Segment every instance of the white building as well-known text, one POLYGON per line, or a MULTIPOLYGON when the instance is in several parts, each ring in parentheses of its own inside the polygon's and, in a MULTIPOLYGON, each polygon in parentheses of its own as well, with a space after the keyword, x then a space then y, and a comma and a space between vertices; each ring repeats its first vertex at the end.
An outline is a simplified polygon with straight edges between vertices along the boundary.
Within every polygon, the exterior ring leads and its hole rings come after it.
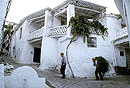
POLYGON ((1 46, 2 33, 2 28, 5 17, 6 10, 8 2, 10 1, 8 0, 1 0, 0 3, 0 44, 1 46))
MULTIPOLYGON (((18 25, 17 24, 16 30, 13 35, 11 45, 11 56, 16 59, 17 62, 22 63, 29 64, 40 63, 40 68, 42 69, 59 68, 60 64, 60 54, 61 52, 66 53, 66 48, 69 43, 71 39, 71 35, 70 30, 72 29, 68 26, 70 18, 79 14, 91 19, 99 18, 99 20, 104 26, 108 28, 108 32, 109 32, 108 36, 105 37, 105 41, 100 35, 96 35, 92 34, 90 39, 85 39, 91 41, 91 43, 89 42, 83 43, 82 39, 80 36, 76 41, 71 44, 68 50, 68 53, 69 61, 75 76, 80 77, 93 77, 94 75, 95 68, 93 65, 92 58, 98 56, 102 56, 106 58, 109 62, 111 67, 109 72, 108 75, 111 75, 115 73, 114 68, 114 66, 126 67, 126 54, 124 49, 125 47, 121 50, 118 46, 118 42, 120 44, 122 40, 126 38, 126 43, 127 41, 127 35, 128 37, 127 31, 122 30, 121 25, 121 20, 117 20, 116 16, 112 15, 105 15, 104 13, 106 9, 106 7, 105 7, 85 1, 79 0, 66 0, 66 1, 54 8, 53 9, 49 8, 44 9, 34 13, 22 19, 18 25), (124 35, 119 35, 123 32, 127 33, 124 35), (120 52, 123 53, 123 56, 120 55, 120 52), (116 59, 119 58, 121 59, 116 59)), ((66 73, 67 75, 71 75, 70 70, 67 65, 66 73)))
POLYGON ((118 44, 118 47, 121 47, 123 49, 124 47, 125 51, 126 55, 127 53, 126 58, 127 58, 126 61, 127 65, 126 63, 127 67, 127 68, 129 71, 130 73, 130 10, 129 12, 130 5, 130 1, 128 0, 114 0, 117 7, 120 13, 123 18, 124 21, 127 27, 127 29, 122 31, 128 31, 128 35, 127 33, 128 36, 127 36, 120 40, 122 40, 122 43, 118 44), (129 40, 129 44, 128 42, 129 40), (125 48, 126 47, 128 48, 125 48))
MULTIPOLYGON (((129 0, 114 0, 116 5, 117 5, 117 7, 127 26, 128 32, 129 33, 129 42, 130 42, 130 24, 129 23, 130 23, 130 11, 129 11, 129 8, 130 8, 130 1, 129 0)), ((130 43, 129 44, 130 44, 130 43)))

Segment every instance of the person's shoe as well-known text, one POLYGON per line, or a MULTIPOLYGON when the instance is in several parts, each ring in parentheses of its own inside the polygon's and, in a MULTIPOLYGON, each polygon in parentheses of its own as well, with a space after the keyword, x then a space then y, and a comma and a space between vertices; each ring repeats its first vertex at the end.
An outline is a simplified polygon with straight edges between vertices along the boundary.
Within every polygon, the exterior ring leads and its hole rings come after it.
POLYGON ((94 79, 97 80, 99 80, 99 78, 94 79))
POLYGON ((103 78, 100 79, 103 80, 103 78))
POLYGON ((62 79, 65 79, 65 77, 62 77, 62 79))

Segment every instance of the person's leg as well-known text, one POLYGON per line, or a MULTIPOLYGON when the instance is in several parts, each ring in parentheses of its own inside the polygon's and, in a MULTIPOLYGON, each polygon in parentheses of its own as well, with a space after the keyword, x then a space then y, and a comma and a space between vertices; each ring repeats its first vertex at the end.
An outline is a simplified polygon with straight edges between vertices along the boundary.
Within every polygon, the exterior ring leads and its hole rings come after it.
POLYGON ((62 65, 60 70, 61 74, 63 74, 63 67, 62 65))
POLYGON ((99 75, 101 80, 103 80, 103 75, 101 71, 99 71, 99 75))
POLYGON ((65 78, 65 71, 66 65, 64 65, 63 68, 63 77, 61 78, 65 78))
POLYGON ((99 79, 98 74, 98 69, 96 68, 95 72, 96 80, 98 80, 99 79))

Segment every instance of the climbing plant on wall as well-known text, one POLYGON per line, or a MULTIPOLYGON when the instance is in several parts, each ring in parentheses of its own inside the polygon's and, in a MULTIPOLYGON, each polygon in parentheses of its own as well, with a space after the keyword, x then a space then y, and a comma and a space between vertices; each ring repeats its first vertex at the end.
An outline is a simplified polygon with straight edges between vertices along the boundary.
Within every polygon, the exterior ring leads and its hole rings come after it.
MULTIPOLYGON (((82 36, 84 40, 84 37, 89 37, 91 33, 92 34, 102 35, 102 37, 103 37, 108 34, 107 30, 108 29, 104 27, 98 20, 90 21, 85 17, 83 16, 75 16, 77 17, 72 17, 70 20, 69 26, 72 25, 71 32, 73 35, 73 37, 78 36, 82 36)), ((84 42, 85 44, 85 41, 84 42)))
POLYGON ((71 26, 71 32, 73 36, 70 41, 70 42, 67 47, 66 50, 66 58, 67 56, 68 65, 71 71, 73 79, 74 77, 74 75, 71 67, 69 63, 68 56, 68 49, 71 43, 75 41, 76 41, 76 36, 82 36, 83 37, 83 41, 85 44, 85 37, 88 37, 92 34, 101 35, 104 39, 104 36, 108 35, 107 28, 104 27, 98 20, 94 20, 90 21, 90 20, 83 16, 79 16, 81 15, 73 17, 70 19, 69 26, 71 26))

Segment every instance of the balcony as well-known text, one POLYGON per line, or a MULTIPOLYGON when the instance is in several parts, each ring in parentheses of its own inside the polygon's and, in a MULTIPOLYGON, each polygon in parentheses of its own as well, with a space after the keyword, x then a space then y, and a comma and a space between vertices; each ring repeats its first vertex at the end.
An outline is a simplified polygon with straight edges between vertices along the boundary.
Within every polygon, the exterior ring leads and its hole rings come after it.
MULTIPOLYGON (((63 26, 59 26, 54 28, 50 28, 49 32, 47 32, 47 36, 50 37, 58 37, 63 36, 67 34, 67 26, 65 25, 63 26)), ((35 31, 30 34, 29 33, 28 40, 31 44, 32 43, 37 41, 42 40, 42 36, 44 28, 40 28, 42 29, 39 29, 35 31)))
POLYGON ((121 44, 125 43, 129 41, 128 38, 128 34, 126 26, 125 28, 118 30, 117 29, 116 36, 116 37, 113 43, 115 44, 113 45, 121 44))
POLYGON ((53 37, 58 37, 63 36, 67 34, 67 25, 63 25, 65 26, 59 26, 54 28, 50 28, 50 32, 49 32, 48 36, 53 37))
POLYGON ((118 30, 117 29, 116 35, 116 39, 118 39, 122 38, 126 36, 128 36, 127 28, 125 26, 125 28, 118 30))
POLYGON ((29 33, 28 40, 30 43, 33 42, 37 41, 42 39, 43 28, 39 29, 35 31, 30 34, 29 33))

